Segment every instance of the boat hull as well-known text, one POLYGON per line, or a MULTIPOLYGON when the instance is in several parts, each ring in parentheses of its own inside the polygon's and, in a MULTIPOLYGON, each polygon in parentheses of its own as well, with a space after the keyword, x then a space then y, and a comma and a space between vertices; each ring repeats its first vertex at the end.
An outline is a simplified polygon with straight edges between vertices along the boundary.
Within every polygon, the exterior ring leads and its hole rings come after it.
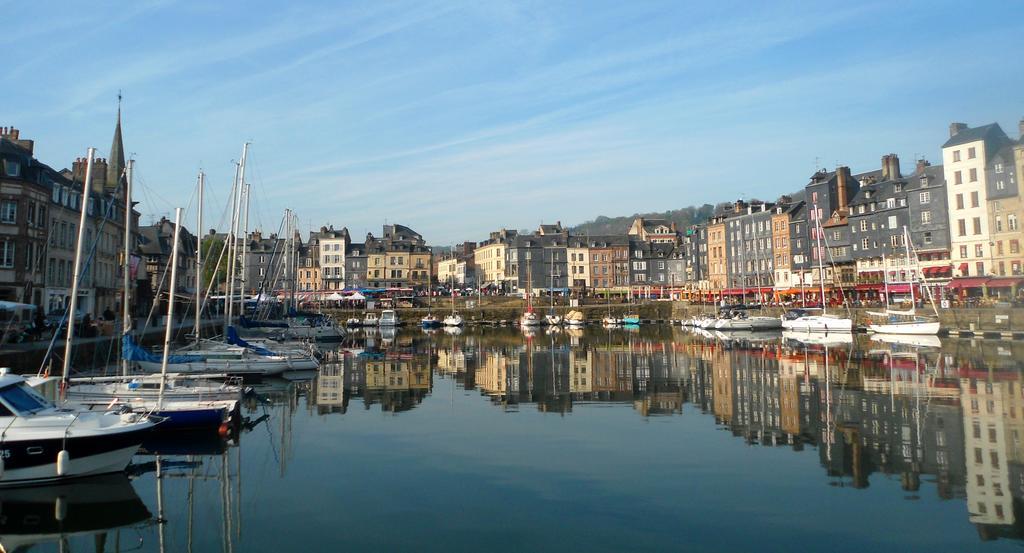
POLYGON ((81 436, 72 436, 68 438, 56 437, 50 439, 6 440, 0 448, 4 457, 4 469, 0 479, 0 486, 14 486, 47 483, 65 479, 123 471, 153 427, 151 423, 113 433, 105 433, 81 436), (64 475, 57 475, 57 456, 62 449, 68 451, 70 461, 64 475))
MULTIPOLYGON (((220 373, 239 376, 264 376, 277 375, 290 370, 314 370, 318 368, 316 361, 310 358, 302 358, 300 359, 287 359, 275 361, 250 362, 250 360, 224 359, 219 359, 187 363, 174 364, 170 369, 178 373, 197 374, 220 373)), ((143 361, 136 361, 144 372, 160 373, 161 369, 161 363, 143 361)))
POLYGON ((869 331, 881 334, 916 335, 927 335, 931 336, 938 335, 940 331, 940 323, 937 320, 928 322, 887 323, 881 324, 868 324, 869 331))
POLYGON ((781 325, 783 329, 792 331, 809 332, 852 332, 853 326, 851 319, 835 317, 827 317, 814 315, 790 320, 782 320, 781 325))

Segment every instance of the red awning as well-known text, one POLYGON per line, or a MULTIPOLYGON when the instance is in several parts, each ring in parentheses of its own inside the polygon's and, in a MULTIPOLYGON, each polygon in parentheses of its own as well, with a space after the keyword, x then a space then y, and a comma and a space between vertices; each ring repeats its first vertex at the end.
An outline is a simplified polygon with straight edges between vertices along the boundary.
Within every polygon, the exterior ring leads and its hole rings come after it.
POLYGON ((958 270, 962 273, 967 273, 968 271, 968 263, 964 262, 966 263, 961 263, 958 268, 958 270))
POLYGON ((863 284, 857 284, 854 288, 858 291, 880 291, 883 287, 883 283, 865 283, 863 284))
POLYGON ((888 289, 889 293, 910 293, 910 284, 889 284, 888 289))
POLYGON ((987 281, 987 288, 1011 288, 1015 286, 1020 286, 1024 279, 1020 278, 994 278, 987 281))
POLYGON ((965 278, 956 278, 951 281, 949 285, 949 289, 956 289, 979 288, 987 284, 990 278, 984 277, 969 277, 965 278))

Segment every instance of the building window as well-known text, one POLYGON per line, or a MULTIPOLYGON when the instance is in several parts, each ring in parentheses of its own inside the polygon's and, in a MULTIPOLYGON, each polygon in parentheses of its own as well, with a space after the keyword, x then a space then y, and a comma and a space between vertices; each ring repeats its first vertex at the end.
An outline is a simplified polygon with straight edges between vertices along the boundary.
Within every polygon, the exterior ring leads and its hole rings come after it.
POLYGON ((983 245, 979 244, 975 244, 975 257, 982 257, 984 256, 983 245))
POLYGON ((956 199, 956 209, 960 210, 964 209, 964 201, 963 194, 956 194, 955 201, 956 199))
POLYGON ((958 236, 966 236, 966 220, 964 219, 959 219, 958 222, 958 236))
POLYGON ((927 204, 930 203, 930 192, 928 191, 923 191, 925 192, 920 192, 919 197, 919 203, 923 204, 927 204))
POLYGON ((13 241, 5 240, 0 243, 0 268, 12 269, 14 266, 15 243, 13 241))
POLYGON ((973 234, 978 235, 982 234, 981 223, 981 218, 976 216, 973 220, 973 234))
POLYGON ((996 183, 996 189, 1000 191, 1005 190, 1005 182, 1002 180, 998 180, 996 183))
POLYGON ((20 163, 12 161, 6 160, 4 162, 4 167, 6 176, 13 177, 19 177, 21 173, 20 172, 20 163))
POLYGON ((959 185, 963 183, 962 176, 962 171, 955 171, 954 176, 954 183, 955 185, 959 185))
POLYGON ((1002 232, 1003 228, 1002 218, 1000 216, 996 216, 995 219, 995 223, 996 231, 998 232, 1002 232))
POLYGON ((0 205, 0 222, 5 223, 12 224, 16 223, 17 206, 18 202, 15 200, 4 200, 0 205))
POLYGON ((976 262, 976 274, 979 276, 983 276, 985 273, 985 269, 984 262, 976 262))
POLYGON ((863 238, 861 242, 861 245, 862 249, 868 249, 870 244, 869 238, 863 238))
POLYGON ((930 224, 932 221, 931 212, 926 210, 921 212, 921 223, 924 224, 930 224))
POLYGON ((1009 241, 1009 249, 1011 254, 1016 254, 1020 252, 1020 243, 1018 239, 1013 239, 1009 241))
POLYGON ((972 192, 971 193, 971 208, 975 208, 979 207, 979 193, 976 191, 972 192))
POLYGON ((927 232, 923 233, 923 242, 926 244, 931 244, 932 242, 932 233, 930 232, 927 232))
POLYGON ((1018 230, 1018 220, 1016 214, 1009 214, 1007 217, 1007 225, 1009 230, 1013 231, 1018 230))
POLYGON ((962 161, 961 160, 960 150, 955 150, 953 153, 953 161, 956 162, 962 161))
POLYGON ((974 147, 969 147, 968 150, 968 159, 975 159, 976 157, 976 148, 974 147))
POLYGON ((894 198, 890 198, 886 200, 886 207, 891 209, 896 207, 896 199, 894 198))
POLYGON ((966 245, 961 245, 959 249, 960 257, 962 259, 966 259, 968 256, 968 250, 966 245))
POLYGON ((972 167, 969 171, 969 181, 972 182, 976 182, 977 180, 977 169, 972 167))
POLYGON ((897 222, 897 217, 895 216, 889 216, 888 221, 888 228, 891 229, 896 229, 898 225, 897 222))

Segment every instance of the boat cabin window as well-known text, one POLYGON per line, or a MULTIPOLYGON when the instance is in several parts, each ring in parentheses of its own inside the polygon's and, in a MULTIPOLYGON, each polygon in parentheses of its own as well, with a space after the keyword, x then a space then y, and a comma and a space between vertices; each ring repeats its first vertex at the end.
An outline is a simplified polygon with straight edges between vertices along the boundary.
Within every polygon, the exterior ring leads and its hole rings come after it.
POLYGON ((8 386, 0 389, 0 399, 5 407, 16 413, 23 414, 32 414, 50 407, 48 403, 44 398, 33 391, 24 384, 17 384, 8 386))

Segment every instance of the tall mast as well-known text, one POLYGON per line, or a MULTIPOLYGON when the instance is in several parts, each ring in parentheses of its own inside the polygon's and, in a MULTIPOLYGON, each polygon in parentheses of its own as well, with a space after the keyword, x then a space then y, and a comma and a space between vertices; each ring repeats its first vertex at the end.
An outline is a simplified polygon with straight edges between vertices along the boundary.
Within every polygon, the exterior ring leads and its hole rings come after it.
MULTIPOLYGON (((249 198, 249 188, 245 181, 245 174, 249 142, 243 143, 243 149, 239 167, 239 186, 240 193, 244 193, 245 201, 245 216, 242 237, 243 242, 242 247, 242 253, 241 294, 239 316, 244 315, 245 297, 245 289, 247 280, 245 255, 248 241, 248 220, 249 198)), ((241 209, 241 199, 238 207, 241 209)), ((241 218, 241 211, 239 216, 241 218)))
MULTIPOLYGON (((131 265, 130 259, 131 252, 132 200, 133 168, 134 160, 128 159, 126 167, 126 182, 124 196, 125 209, 124 232, 123 271, 122 318, 122 340, 127 339, 133 328, 130 306, 131 296, 131 277, 130 273, 131 265)), ((127 376, 129 372, 129 360, 122 354, 122 375, 127 376)))
MULTIPOLYGON (((904 233, 904 241, 907 269, 907 273, 910 274, 911 260, 910 243, 908 231, 906 226, 903 227, 904 233)), ((910 289, 910 297, 911 303, 910 310, 912 313, 916 313, 916 303, 914 289, 914 279, 907 278, 910 289)))
MULTIPOLYGON (((245 316, 245 306, 246 290, 248 283, 248 277, 247 270, 248 268, 247 257, 249 238, 249 215, 250 193, 250 185, 248 184, 243 184, 244 202, 244 227, 241 235, 242 239, 241 252, 241 273, 240 277, 241 287, 241 293, 239 303, 239 316, 245 316)), ((243 160, 241 171, 242 178, 244 183, 244 175, 245 169, 243 160)))
POLYGON ((196 270, 195 293, 195 304, 194 309, 195 315, 193 333, 198 344, 200 337, 201 313, 203 305, 202 300, 202 247, 201 242, 203 230, 203 211, 205 176, 201 170, 198 175, 198 202, 196 236, 196 270))
POLYGON ((181 223, 181 208, 175 208, 175 227, 173 238, 171 261, 171 269, 168 306, 161 364, 161 377, 158 400, 158 409, 163 408, 163 400, 171 341, 173 336, 175 295, 177 286, 177 276, 181 223))
POLYGON ((227 239, 222 250, 228 252, 226 283, 224 334, 227 335, 227 327, 231 325, 234 307, 235 267, 237 260, 235 249, 236 238, 238 223, 238 209, 241 192, 238 177, 240 166, 236 165, 235 179, 233 183, 231 204, 232 208, 232 217, 227 239))
POLYGON ((824 285, 825 273, 823 263, 824 252, 821 247, 821 235, 823 231, 816 203, 813 208, 814 210, 812 214, 814 218, 816 227, 815 236, 816 234, 816 244, 819 269, 819 281, 822 306, 822 315, 826 314, 827 310, 825 295, 825 283, 824 285))
POLYGON ((65 346, 65 353, 62 365, 62 380, 65 385, 70 375, 70 366, 76 314, 79 284, 82 268, 82 254, 86 231, 88 203, 95 152, 95 148, 89 147, 87 155, 87 164, 84 182, 82 188, 82 199, 79 207, 81 211, 80 215, 73 269, 72 290, 68 310, 68 322, 65 346))

